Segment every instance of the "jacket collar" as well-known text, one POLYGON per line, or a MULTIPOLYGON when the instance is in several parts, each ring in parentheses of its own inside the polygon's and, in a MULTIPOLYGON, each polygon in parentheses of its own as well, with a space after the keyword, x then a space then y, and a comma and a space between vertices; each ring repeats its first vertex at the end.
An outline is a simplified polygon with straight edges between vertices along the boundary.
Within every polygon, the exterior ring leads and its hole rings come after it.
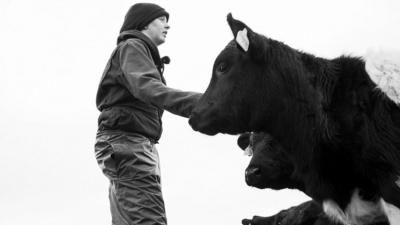
POLYGON ((120 33, 117 40, 117 44, 119 44, 124 41, 131 38, 137 38, 145 42, 148 47, 149 48, 155 64, 157 67, 161 75, 162 83, 166 83, 164 78, 163 75, 164 68, 164 64, 161 59, 159 53, 157 46, 151 41, 151 39, 141 32, 137 30, 128 30, 120 33))
POLYGON ((155 58, 156 64, 159 64, 160 58, 159 52, 157 47, 151 40, 151 39, 141 32, 137 30, 128 30, 120 33, 119 37, 118 35, 117 44, 118 44, 128 39, 132 38, 136 38, 140 39, 146 43, 146 44, 149 48, 152 54, 153 58, 155 58))

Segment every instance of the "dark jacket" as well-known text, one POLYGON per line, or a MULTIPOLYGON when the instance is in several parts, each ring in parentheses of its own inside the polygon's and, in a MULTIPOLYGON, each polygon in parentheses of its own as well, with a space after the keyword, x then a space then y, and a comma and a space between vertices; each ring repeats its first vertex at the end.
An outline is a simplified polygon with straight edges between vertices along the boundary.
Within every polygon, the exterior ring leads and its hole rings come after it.
POLYGON ((167 87, 163 75, 163 64, 160 58, 157 48, 148 37, 138 31, 131 30, 121 33, 118 39, 118 45, 112 54, 103 73, 98 89, 96 101, 97 107, 101 112, 98 121, 98 131, 112 130, 136 133, 142 134, 152 140, 158 141, 162 132, 162 124, 161 119, 164 109, 172 113, 185 117, 189 116, 195 104, 202 95, 194 92, 187 92, 167 87))

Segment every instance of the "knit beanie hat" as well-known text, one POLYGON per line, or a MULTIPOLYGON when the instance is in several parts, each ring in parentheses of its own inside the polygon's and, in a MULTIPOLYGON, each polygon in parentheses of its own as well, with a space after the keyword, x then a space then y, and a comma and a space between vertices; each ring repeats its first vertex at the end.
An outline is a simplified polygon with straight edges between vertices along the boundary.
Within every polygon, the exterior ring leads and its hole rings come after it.
POLYGON ((155 19, 162 16, 166 16, 168 21, 169 17, 169 13, 165 11, 165 9, 155 4, 149 3, 136 3, 129 9, 125 17, 124 22, 120 30, 120 33, 127 30, 137 30, 141 31, 142 30, 155 19))

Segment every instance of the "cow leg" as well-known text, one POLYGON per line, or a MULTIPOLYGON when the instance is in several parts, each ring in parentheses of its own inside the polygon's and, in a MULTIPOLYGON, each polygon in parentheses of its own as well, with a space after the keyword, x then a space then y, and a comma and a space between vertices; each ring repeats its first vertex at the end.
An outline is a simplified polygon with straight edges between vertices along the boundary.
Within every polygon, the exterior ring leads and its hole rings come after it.
POLYGON ((251 219, 243 219, 242 221, 242 225, 275 225, 274 220, 274 216, 270 217, 253 216, 253 218, 251 219))

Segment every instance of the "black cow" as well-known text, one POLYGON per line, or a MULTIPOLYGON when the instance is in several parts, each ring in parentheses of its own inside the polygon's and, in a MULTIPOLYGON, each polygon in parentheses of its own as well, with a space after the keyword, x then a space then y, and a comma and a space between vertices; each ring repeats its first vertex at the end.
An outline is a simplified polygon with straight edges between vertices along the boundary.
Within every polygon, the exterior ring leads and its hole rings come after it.
POLYGON ((240 148, 244 150, 249 148, 252 153, 252 157, 245 173, 245 178, 247 185, 262 189, 267 188, 278 190, 286 188, 297 189, 304 191, 304 185, 300 179, 294 177, 294 164, 290 160, 286 153, 278 143, 268 134, 260 132, 261 133, 246 133, 240 135, 237 142, 240 148))
POLYGON ((252 31, 248 26, 228 15, 228 22, 235 37, 220 54, 215 61, 211 81, 206 91, 193 111, 189 122, 193 129, 209 135, 220 133, 236 134, 251 131, 263 131, 272 135, 281 145, 294 165, 295 176, 301 178, 305 185, 305 193, 322 204, 325 212, 334 218, 346 224, 364 224, 377 214, 387 213, 391 224, 400 224, 400 189, 398 185, 400 166, 400 107, 385 95, 371 79, 365 69, 365 63, 362 58, 356 57, 342 56, 331 60, 317 57, 294 49, 280 42, 265 37, 252 31))
MULTIPOLYGON (((252 157, 245 174, 247 184, 261 189, 268 188, 277 190, 287 188, 296 188, 300 190, 304 190, 304 184, 293 176, 293 165, 280 145, 269 135, 265 133, 245 133, 240 135, 237 142, 240 148, 251 153, 252 157)), ((255 216, 251 219, 246 219, 242 220, 242 225, 337 225, 338 223, 330 221, 324 213, 320 205, 314 201, 308 201, 297 206, 281 211, 275 215, 267 217, 255 216)), ((389 225, 384 215, 371 221, 370 225, 389 225)))

